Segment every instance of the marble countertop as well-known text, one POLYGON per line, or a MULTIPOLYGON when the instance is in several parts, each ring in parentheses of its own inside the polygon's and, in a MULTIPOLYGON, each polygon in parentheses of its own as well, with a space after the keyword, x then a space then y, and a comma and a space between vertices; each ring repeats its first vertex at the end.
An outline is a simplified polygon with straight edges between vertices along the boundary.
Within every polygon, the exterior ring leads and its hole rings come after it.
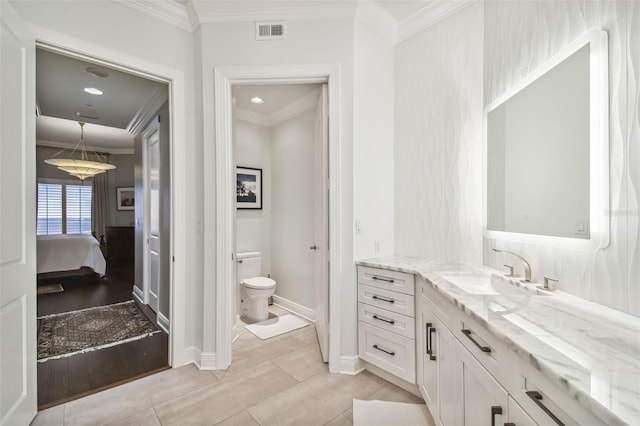
MULTIPOLYGON (((413 257, 388 256, 356 261, 357 264, 420 275, 430 285, 460 309, 479 323, 538 370, 551 381, 565 390, 582 405, 608 424, 621 424, 640 425, 640 319, 635 317, 559 291, 545 292, 545 296, 518 298, 470 294, 450 283, 442 276, 463 273, 479 274, 502 273, 491 268, 466 264, 427 260, 413 257)), ((519 284, 534 292, 540 292, 535 286, 519 284)))

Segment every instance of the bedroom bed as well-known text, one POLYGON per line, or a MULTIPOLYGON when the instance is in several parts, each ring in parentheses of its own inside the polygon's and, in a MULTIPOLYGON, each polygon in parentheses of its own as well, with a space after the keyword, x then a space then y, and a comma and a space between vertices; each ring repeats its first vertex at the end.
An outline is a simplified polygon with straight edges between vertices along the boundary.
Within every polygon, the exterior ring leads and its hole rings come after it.
POLYGON ((83 267, 88 267, 101 276, 104 276, 106 271, 106 261, 101 251, 99 242, 92 235, 80 234, 69 234, 65 235, 49 235, 37 237, 37 274, 53 272, 77 270, 83 267))

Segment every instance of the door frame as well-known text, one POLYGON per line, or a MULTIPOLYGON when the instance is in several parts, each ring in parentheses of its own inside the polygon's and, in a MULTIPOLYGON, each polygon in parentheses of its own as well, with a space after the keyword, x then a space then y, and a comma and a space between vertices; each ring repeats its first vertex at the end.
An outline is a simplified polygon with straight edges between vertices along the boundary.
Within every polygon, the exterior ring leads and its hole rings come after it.
POLYGON ((193 361, 185 349, 186 298, 184 285, 175 285, 176 282, 188 283, 186 262, 187 258, 187 231, 186 227, 187 207, 186 195, 189 191, 185 177, 188 169, 186 161, 186 121, 187 113, 185 97, 185 76, 183 71, 150 61, 61 33, 36 25, 27 26, 34 37, 36 45, 69 56, 84 60, 88 60, 145 78, 168 84, 171 127, 170 141, 171 223, 170 241, 172 261, 170 268, 170 322, 169 345, 169 364, 175 368, 193 361))
POLYGON ((209 231, 206 240, 214 243, 205 245, 205 259, 215 259, 215 263, 205 261, 205 276, 215 276, 215 312, 215 368, 224 370, 231 364, 234 320, 235 262, 234 257, 235 237, 234 233, 235 209, 235 168, 233 155, 232 86, 251 84, 319 83, 328 84, 329 120, 329 241, 329 308, 330 312, 329 369, 332 373, 340 371, 340 349, 341 275, 342 266, 341 251, 342 243, 340 213, 342 205, 341 201, 340 108, 340 64, 308 64, 297 65, 216 67, 214 71, 214 96, 215 150, 208 151, 205 142, 205 158, 215 158, 215 171, 205 166, 205 182, 215 182, 215 196, 205 190, 205 206, 215 205, 215 219, 209 223, 215 223, 215 232, 209 231))

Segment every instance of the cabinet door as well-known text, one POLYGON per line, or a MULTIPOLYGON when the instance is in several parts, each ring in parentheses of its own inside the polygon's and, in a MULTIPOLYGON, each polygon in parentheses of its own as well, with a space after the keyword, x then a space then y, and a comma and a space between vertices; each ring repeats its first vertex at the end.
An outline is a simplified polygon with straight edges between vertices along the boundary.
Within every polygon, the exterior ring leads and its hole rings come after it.
POLYGON ((438 370, 438 412, 436 420, 436 424, 450 426, 456 424, 456 394, 455 379, 456 357, 456 348, 459 344, 453 335, 436 317, 434 320, 434 326, 430 329, 432 349, 436 354, 438 370))
POLYGON ((507 413, 508 395, 506 391, 487 371, 461 344, 457 343, 456 385, 458 386, 455 398, 460 408, 458 412, 460 425, 487 426, 503 425, 507 420, 507 413))
POLYGON ((509 425, 516 426, 536 426, 536 423, 532 419, 523 409, 518 403, 509 396, 508 399, 508 409, 509 425))
POLYGON ((421 301, 419 307, 419 313, 418 317, 420 334, 418 337, 418 359, 421 369, 419 373, 419 386, 426 403, 431 408, 434 419, 438 416, 437 410, 438 404, 438 379, 437 356, 431 349, 431 340, 429 334, 430 328, 433 324, 434 318, 432 313, 425 302, 421 301))

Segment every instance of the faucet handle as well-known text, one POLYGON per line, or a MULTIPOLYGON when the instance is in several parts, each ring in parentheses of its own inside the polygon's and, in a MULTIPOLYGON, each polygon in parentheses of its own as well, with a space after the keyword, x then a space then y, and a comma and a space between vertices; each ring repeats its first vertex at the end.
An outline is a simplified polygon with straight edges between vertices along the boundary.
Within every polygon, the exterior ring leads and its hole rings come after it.
POLYGON ((517 277, 517 274, 516 276, 514 268, 512 265, 504 264, 503 266, 507 268, 508 268, 508 273, 505 273, 504 276, 507 277, 517 277))
POLYGON ((546 290, 555 290, 554 288, 550 288, 549 286, 549 282, 553 282, 556 283, 560 281, 557 279, 552 278, 548 277, 545 276, 543 280, 543 289, 546 290))

